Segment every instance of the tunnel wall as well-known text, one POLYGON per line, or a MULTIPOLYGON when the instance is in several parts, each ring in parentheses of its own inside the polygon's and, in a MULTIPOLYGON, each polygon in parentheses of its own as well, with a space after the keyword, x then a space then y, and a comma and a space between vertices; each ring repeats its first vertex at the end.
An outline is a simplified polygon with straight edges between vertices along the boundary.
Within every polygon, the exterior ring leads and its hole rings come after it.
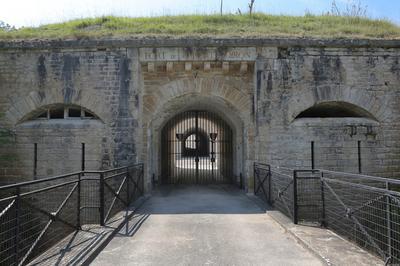
POLYGON ((349 40, 275 39, 143 39, 128 40, 95 40, 0 42, 0 181, 4 183, 33 179, 32 164, 34 143, 53 160, 40 160, 40 176, 81 169, 79 143, 87 143, 88 167, 104 169, 133 162, 145 162, 146 188, 150 189, 151 178, 160 176, 160 132, 166 121, 183 110, 204 109, 219 113, 235 131, 235 175, 244 175, 248 188, 252 187, 252 162, 257 161, 294 167, 311 167, 311 142, 314 142, 315 167, 354 172, 358 171, 358 142, 361 147, 362 173, 398 178, 400 170, 399 114, 400 72, 400 41, 349 40), (91 111, 98 117, 99 121, 46 121, 25 120, 31 113, 48 104, 78 105, 91 111), (350 103, 370 113, 373 118, 295 118, 303 111, 321 102, 341 102, 350 103), (65 161, 61 168, 59 160, 65 161))

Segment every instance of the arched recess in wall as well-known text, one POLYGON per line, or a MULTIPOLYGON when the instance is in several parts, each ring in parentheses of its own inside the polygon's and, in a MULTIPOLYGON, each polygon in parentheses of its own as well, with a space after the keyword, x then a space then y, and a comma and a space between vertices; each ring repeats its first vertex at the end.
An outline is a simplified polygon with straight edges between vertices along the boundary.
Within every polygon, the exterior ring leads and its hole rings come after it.
POLYGON ((15 125, 16 139, 16 148, 20 160, 21 174, 29 180, 32 175, 35 178, 40 178, 83 170, 85 169, 96 170, 102 169, 104 162, 104 154, 105 136, 107 136, 107 125, 93 112, 79 105, 69 104, 57 103, 48 105, 42 106, 22 116, 22 119, 15 125))
POLYGON ((28 121, 52 120, 67 119, 82 119, 80 120, 86 119, 97 120, 102 121, 99 117, 91 111, 83 107, 78 105, 68 104, 50 104, 52 105, 47 105, 39 108, 25 115, 18 123, 22 123, 28 121))
POLYGON ((149 166, 147 176, 151 176, 154 172, 157 176, 161 175, 161 139, 162 130, 167 123, 175 116, 183 112, 195 110, 206 110, 217 114, 230 126, 233 131, 233 144, 234 150, 233 154, 234 174, 237 178, 240 173, 246 171, 244 160, 245 156, 244 152, 248 145, 245 141, 249 135, 244 135, 249 133, 243 130, 247 126, 245 122, 252 121, 249 119, 243 120, 239 110, 221 97, 216 96, 212 97, 196 94, 186 94, 176 98, 164 104, 154 113, 153 118, 149 124, 148 138, 152 140, 148 142, 148 164, 149 166))
POLYGON ((319 103, 299 113, 295 118, 295 120, 303 118, 364 118, 373 120, 378 121, 371 113, 364 109, 356 105, 347 102, 337 101, 331 101, 319 103))
POLYGON ((348 102, 340 101, 328 101, 318 103, 298 113, 290 126, 289 134, 293 144, 289 149, 288 155, 291 159, 304 167, 318 168, 330 170, 346 172, 374 174, 377 170, 377 165, 373 163, 378 161, 376 148, 377 149, 379 141, 380 124, 377 118, 367 110, 357 105, 348 102))

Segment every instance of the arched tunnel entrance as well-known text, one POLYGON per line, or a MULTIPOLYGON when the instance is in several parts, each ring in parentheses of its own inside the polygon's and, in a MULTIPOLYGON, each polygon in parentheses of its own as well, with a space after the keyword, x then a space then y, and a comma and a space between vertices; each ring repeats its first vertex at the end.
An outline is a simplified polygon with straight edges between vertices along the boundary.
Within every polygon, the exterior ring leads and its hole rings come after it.
POLYGON ((187 111, 177 115, 167 122, 162 131, 161 137, 162 147, 162 184, 198 184, 231 183, 233 180, 233 135, 232 130, 226 122, 216 114, 211 112, 199 110, 187 111))

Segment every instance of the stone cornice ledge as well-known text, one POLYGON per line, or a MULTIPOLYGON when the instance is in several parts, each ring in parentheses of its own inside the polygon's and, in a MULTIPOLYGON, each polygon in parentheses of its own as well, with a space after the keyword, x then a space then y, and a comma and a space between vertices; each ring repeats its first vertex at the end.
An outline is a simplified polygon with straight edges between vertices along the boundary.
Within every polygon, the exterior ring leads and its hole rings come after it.
POLYGON ((400 39, 382 40, 384 39, 328 39, 306 38, 285 38, 281 37, 273 38, 256 38, 252 37, 246 38, 221 38, 183 37, 179 38, 157 37, 140 37, 142 38, 110 39, 103 38, 99 39, 63 39, 41 40, 0 40, 0 50, 12 50, 16 49, 29 50, 55 49, 98 48, 124 48, 147 47, 256 47, 260 46, 283 47, 321 47, 344 48, 400 48, 400 39))

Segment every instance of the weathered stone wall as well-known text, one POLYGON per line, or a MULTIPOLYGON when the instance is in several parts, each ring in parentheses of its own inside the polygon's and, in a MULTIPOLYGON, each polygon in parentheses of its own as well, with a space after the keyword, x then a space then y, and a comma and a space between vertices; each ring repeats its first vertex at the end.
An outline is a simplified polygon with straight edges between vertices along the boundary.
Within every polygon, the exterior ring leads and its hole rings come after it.
POLYGON ((237 177, 241 173, 246 177, 248 187, 252 187, 252 162, 259 161, 293 167, 311 167, 311 141, 315 142, 315 167, 352 172, 358 172, 358 144, 360 140, 362 172, 390 177, 398 177, 400 170, 399 114, 400 72, 400 41, 344 41, 240 39, 161 40, 155 39, 140 39, 119 41, 59 41, 50 42, 0 43, 0 125, 7 134, 7 143, 1 143, 0 172, 2 180, 32 180, 33 143, 39 143, 39 176, 80 169, 80 143, 87 143, 87 168, 105 168, 140 161, 145 163, 146 190, 150 188, 151 176, 160 177, 161 130, 167 121, 178 113, 192 109, 202 109, 218 113, 232 128, 234 133, 235 163, 234 173, 237 177), (94 113, 100 119, 87 121, 26 121, 41 107, 55 104, 78 105, 94 113), (323 102, 340 102, 352 104, 368 113, 371 117, 343 118, 296 118, 302 111, 323 102))
POLYGON ((19 157, 19 162, 21 162, 19 169, 22 173, 28 173, 32 175, 34 151, 34 143, 37 143, 37 170, 36 177, 39 178, 73 172, 81 170, 82 164, 82 143, 85 143, 85 165, 85 169, 100 169, 102 166, 102 142, 105 135, 105 125, 101 122, 96 120, 62 121, 57 121, 51 120, 49 121, 32 121, 20 124, 16 128, 17 144, 15 148, 19 157))
POLYGON ((358 140, 361 144, 361 167, 363 173, 393 177, 399 177, 399 129, 398 123, 399 115, 399 87, 400 81, 399 49, 363 48, 289 48, 279 50, 277 59, 258 62, 259 83, 256 90, 257 96, 257 135, 259 160, 292 167, 311 167, 311 141, 315 141, 315 167, 343 171, 358 172, 358 140), (349 103, 362 108, 370 113, 374 119, 318 118, 303 118, 295 119, 298 114, 316 104, 330 101, 349 103))
POLYGON ((135 65, 129 58, 127 49, 113 49, 112 51, 91 49, 55 50, 38 50, 31 51, 9 50, 0 52, 0 113, 4 114, 1 119, 1 127, 13 132, 12 144, 2 145, 2 157, 18 157, 12 164, 4 158, 1 167, 2 182, 9 182, 13 180, 32 180, 33 174, 34 143, 38 144, 38 176, 40 177, 81 170, 81 143, 85 143, 86 153, 86 169, 107 168, 135 160, 135 130, 138 126, 138 99, 134 77, 138 80, 138 74, 134 75, 135 65), (30 120, 42 107, 50 105, 72 105, 82 106, 97 116, 97 120, 71 119, 30 120), (12 151, 13 155, 8 155, 12 151))

